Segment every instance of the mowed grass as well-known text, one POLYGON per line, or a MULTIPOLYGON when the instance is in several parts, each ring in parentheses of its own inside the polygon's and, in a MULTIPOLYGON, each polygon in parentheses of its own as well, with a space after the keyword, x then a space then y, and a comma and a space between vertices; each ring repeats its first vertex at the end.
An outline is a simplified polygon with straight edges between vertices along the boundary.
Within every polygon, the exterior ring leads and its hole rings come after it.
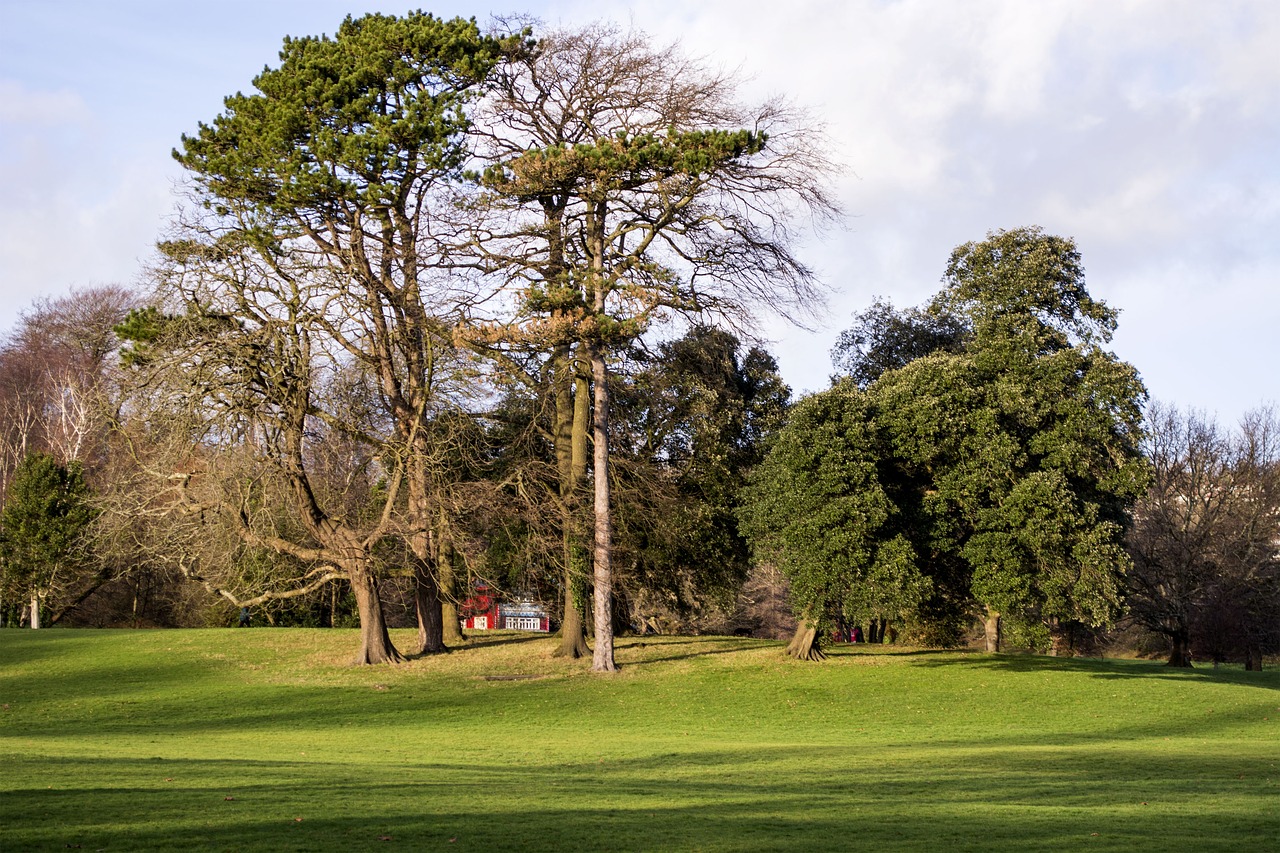
POLYGON ((358 639, 352 631, 251 629, 243 630, 0 632, 0 851, 35 850, 709 850, 1280 850, 1280 673, 1203 668, 1182 673, 1148 662, 841 648, 821 665, 791 662, 776 643, 733 638, 622 639, 615 676, 591 675, 585 663, 551 659, 552 639, 493 634, 448 655, 393 667, 348 667, 358 639))

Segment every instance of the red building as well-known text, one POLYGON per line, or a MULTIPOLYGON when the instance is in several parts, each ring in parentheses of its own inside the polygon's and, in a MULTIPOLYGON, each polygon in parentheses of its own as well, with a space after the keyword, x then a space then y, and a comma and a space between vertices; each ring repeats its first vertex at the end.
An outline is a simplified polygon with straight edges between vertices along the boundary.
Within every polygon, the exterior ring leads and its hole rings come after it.
POLYGON ((499 601, 486 584, 476 583, 472 597, 460 603, 460 619, 462 628, 474 630, 517 630, 537 632, 550 632, 550 616, 543 606, 527 598, 504 601, 499 601))

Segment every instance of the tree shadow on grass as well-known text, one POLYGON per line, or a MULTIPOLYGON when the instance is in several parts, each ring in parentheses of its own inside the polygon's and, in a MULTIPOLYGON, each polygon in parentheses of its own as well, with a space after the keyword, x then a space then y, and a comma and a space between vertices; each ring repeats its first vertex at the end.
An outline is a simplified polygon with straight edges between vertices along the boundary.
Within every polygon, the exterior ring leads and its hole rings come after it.
POLYGON ((855 657, 859 656, 899 658, 930 657, 941 655, 978 655, 982 653, 969 649, 943 649, 921 648, 889 645, 853 644, 835 644, 821 647, 825 654, 832 657, 855 657))
POLYGON ((455 651, 467 651, 498 646, 519 645, 542 642, 548 642, 552 639, 556 639, 555 635, 544 633, 483 634, 474 632, 465 636, 464 645, 451 647, 455 651))
POLYGON ((254 850, 446 849, 451 851, 636 850, 768 851, 785 849, 1002 850, 1268 850, 1280 834, 1280 813, 1272 807, 1273 791, 1258 778, 1264 762, 1229 754, 1110 752, 1107 762, 1085 749, 1011 748, 1007 745, 907 749, 893 754, 868 754, 864 747, 796 744, 717 750, 663 750, 629 758, 492 765, 457 759, 401 757, 399 764, 353 766, 343 762, 246 760, 40 759, 10 775, 0 810, 5 849, 254 850))
POLYGON ((783 645, 777 641, 734 637, 711 636, 703 637, 675 637, 659 635, 644 635, 620 640, 614 650, 621 656, 626 656, 625 667, 641 667, 658 663, 688 660, 730 654, 739 654, 758 651, 765 648, 776 647, 781 657, 783 645), (647 650, 652 647, 660 649, 658 655, 650 656, 647 650), (633 652, 640 655, 632 659, 633 652))
POLYGON ((487 648, 512 645, 521 645, 548 641, 549 635, 544 633, 488 635, 473 633, 464 637, 462 644, 451 645, 441 651, 431 652, 405 653, 404 658, 409 661, 428 661, 443 655, 460 654, 487 648))
POLYGON ((1280 691, 1280 671, 1247 672, 1239 669, 1198 667, 1191 669, 1169 667, 1161 662, 1129 659, 1070 658, 1028 654, 1004 653, 991 654, 963 651, 933 653, 916 665, 931 667, 967 667, 999 671, 1022 673, 1050 671, 1076 672, 1102 679, 1128 680, 1139 679, 1146 680, 1159 679, 1185 682, 1190 680, 1224 683, 1280 691))

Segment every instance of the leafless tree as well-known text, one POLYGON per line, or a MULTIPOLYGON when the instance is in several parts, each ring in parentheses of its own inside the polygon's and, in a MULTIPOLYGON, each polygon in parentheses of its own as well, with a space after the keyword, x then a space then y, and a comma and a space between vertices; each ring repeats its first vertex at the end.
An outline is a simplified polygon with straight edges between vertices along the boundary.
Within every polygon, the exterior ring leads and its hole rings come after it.
POLYGON ((1237 433, 1227 433, 1205 414, 1156 404, 1149 411, 1146 453, 1152 468, 1152 487, 1137 507, 1128 546, 1135 565, 1128 578, 1130 612, 1141 625, 1169 639, 1171 666, 1190 667, 1193 646, 1198 646, 1217 658, 1238 652, 1252 669, 1260 667, 1262 650, 1277 642, 1277 607, 1280 603, 1280 427, 1271 408, 1247 414, 1237 433))
MULTIPOLYGON (((109 419, 118 400, 115 326, 139 300, 133 292, 121 286, 107 285, 76 290, 63 297, 36 300, 0 346, 0 503, 4 498, 15 470, 30 453, 47 453, 64 466, 79 462, 91 486, 101 488, 109 419)), ((112 578, 110 570, 88 556, 76 562, 75 572, 61 572, 58 583, 42 592, 42 599, 50 609, 50 621, 55 624, 112 578)))

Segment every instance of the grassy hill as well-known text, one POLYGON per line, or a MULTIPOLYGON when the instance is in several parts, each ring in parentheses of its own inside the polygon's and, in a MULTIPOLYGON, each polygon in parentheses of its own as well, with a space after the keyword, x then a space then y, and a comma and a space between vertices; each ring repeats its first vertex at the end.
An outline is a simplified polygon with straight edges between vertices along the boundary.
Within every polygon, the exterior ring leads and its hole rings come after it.
POLYGON ((733 638, 641 638, 620 640, 616 676, 592 676, 584 663, 551 659, 552 640, 511 634, 489 636, 447 656, 391 667, 347 667, 358 640, 347 630, 0 631, 0 851, 32 850, 639 850, 1280 850, 1280 673, 1203 668, 1181 673, 1150 662, 1081 660, 902 650, 839 649, 823 664, 792 663, 775 643, 733 638))

